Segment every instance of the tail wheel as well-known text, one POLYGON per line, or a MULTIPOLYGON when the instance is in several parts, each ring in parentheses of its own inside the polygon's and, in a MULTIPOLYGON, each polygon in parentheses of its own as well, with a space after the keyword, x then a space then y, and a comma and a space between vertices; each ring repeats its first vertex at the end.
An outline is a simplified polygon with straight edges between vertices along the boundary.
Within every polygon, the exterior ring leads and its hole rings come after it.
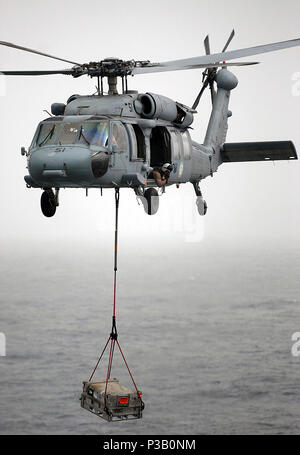
POLYGON ((198 211, 198 213, 202 216, 204 216, 206 214, 207 210, 207 205, 206 201, 201 197, 203 196, 198 196, 196 202, 197 207, 198 211))
POLYGON ((46 191, 44 191, 41 196, 41 209, 43 214, 47 217, 51 217, 55 214, 56 210, 56 206, 55 197, 53 193, 52 194, 46 191))
POLYGON ((154 188, 149 188, 145 191, 144 196, 145 198, 147 203, 145 209, 146 213, 148 213, 148 215, 153 215, 158 211, 159 205, 159 198, 157 190, 154 188))

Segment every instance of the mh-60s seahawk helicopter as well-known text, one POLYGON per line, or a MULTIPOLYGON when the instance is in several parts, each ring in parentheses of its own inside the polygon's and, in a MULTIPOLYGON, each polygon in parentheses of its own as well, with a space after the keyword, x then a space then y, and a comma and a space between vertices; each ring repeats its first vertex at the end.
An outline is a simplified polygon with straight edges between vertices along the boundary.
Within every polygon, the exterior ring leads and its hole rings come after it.
POLYGON ((35 71, 1 71, 2 74, 27 76, 61 74, 76 78, 85 75, 97 78, 97 93, 87 96, 71 95, 66 104, 54 103, 51 107, 51 116, 40 122, 28 151, 22 146, 21 153, 27 157, 29 175, 24 176, 27 187, 42 188, 41 207, 43 214, 48 217, 53 216, 59 203, 58 197, 60 188, 120 188, 132 188, 143 203, 146 213, 155 214, 158 208, 157 185, 153 171, 167 164, 170 170, 167 185, 191 182, 194 186, 199 214, 205 215, 207 207, 200 190, 199 182, 215 172, 223 162, 233 162, 298 159, 292 141, 226 143, 227 122, 232 113, 228 108, 230 93, 239 83, 236 77, 226 67, 255 64, 259 62, 248 62, 228 63, 227 60, 269 52, 300 45, 300 39, 286 41, 231 51, 226 51, 234 35, 233 30, 221 53, 211 54, 208 35, 204 41, 206 56, 156 63, 148 61, 122 60, 115 58, 107 58, 101 61, 82 64, 2 41, 2 45, 56 59, 74 65, 70 69, 35 71), (150 93, 139 93, 128 89, 127 78, 132 75, 191 69, 204 68, 201 89, 192 108, 161 95, 150 93), (192 141, 188 130, 204 90, 209 86, 211 92, 212 110, 203 145, 192 141), (103 92, 103 78, 108 78, 108 95, 103 92), (118 94, 117 85, 118 77, 122 83, 122 93, 118 94))

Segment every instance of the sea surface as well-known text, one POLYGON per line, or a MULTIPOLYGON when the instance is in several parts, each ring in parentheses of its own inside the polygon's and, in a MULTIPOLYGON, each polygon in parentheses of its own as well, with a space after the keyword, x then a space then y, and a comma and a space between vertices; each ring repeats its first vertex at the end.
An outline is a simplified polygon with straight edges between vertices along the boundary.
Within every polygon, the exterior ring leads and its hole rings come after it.
MULTIPOLYGON (((20 246, 7 244, 1 251, 0 272, 0 331, 6 335, 6 356, 0 357, 0 435, 40 434, 153 435, 237 434, 300 434, 300 358, 292 355, 292 334, 300 331, 300 249, 271 246, 213 247, 199 243, 146 249, 142 244, 134 246, 124 245, 120 247, 117 295, 117 324, 120 343, 137 384, 142 391, 145 407, 142 420, 108 423, 81 408, 79 400, 83 380, 87 380, 109 336, 111 325, 113 278, 113 255, 111 245, 70 244, 24 244, 20 246)), ((133 386, 121 357, 116 350, 112 373, 124 385, 133 386)), ((107 357, 103 357, 94 379, 106 378, 107 357)))

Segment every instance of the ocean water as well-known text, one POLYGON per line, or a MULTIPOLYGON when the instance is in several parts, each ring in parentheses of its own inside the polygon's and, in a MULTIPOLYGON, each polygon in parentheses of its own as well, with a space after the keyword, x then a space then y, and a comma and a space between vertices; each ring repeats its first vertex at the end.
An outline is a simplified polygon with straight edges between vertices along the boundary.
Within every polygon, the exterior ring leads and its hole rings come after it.
MULTIPOLYGON (((200 244, 184 244, 177 248, 144 250, 141 246, 134 249, 124 245, 120 248, 118 277, 117 322, 120 343, 138 386, 142 390, 146 408, 142 419, 118 423, 108 423, 81 408, 79 400, 82 382, 88 378, 109 335, 111 327, 113 273, 113 257, 111 245, 62 244, 26 245, 16 248, 8 244, 1 253, 0 272, 0 331, 6 335, 6 357, 0 357, 0 434, 73 434, 122 435, 265 434, 296 434, 300 432, 300 357, 291 356, 292 334, 300 330, 300 250, 272 247, 211 247, 200 244)), ((112 374, 129 387, 131 382, 121 358, 116 351, 112 374)), ((105 379, 108 359, 104 357, 94 378, 105 379)))

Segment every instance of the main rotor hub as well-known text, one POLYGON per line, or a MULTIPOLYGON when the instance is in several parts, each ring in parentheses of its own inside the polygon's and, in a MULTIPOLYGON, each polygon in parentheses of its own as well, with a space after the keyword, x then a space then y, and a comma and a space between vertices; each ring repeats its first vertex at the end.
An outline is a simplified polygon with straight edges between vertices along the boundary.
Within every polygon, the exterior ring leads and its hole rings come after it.
POLYGON ((110 57, 98 62, 92 62, 78 66, 73 66, 74 72, 73 77, 78 77, 84 74, 86 74, 92 77, 126 77, 132 73, 133 68, 139 67, 148 66, 150 62, 148 61, 137 61, 133 60, 125 61, 114 57, 110 57))

